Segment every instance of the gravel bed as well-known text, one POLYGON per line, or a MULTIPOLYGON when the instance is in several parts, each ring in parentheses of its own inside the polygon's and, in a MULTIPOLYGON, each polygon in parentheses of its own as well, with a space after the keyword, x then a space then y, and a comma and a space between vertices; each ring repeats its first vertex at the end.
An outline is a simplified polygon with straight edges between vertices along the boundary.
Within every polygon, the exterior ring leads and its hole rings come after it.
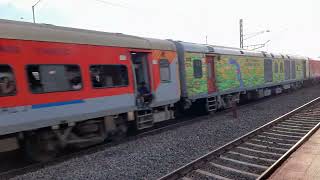
POLYGON ((283 95, 250 105, 241 107, 238 112, 239 118, 234 120, 231 112, 225 114, 213 115, 203 120, 157 134, 145 137, 109 148, 99 152, 74 159, 30 173, 13 178, 16 179, 118 179, 156 179, 205 154, 227 143, 232 140, 249 132, 263 125, 277 117, 319 96, 320 96, 320 86, 316 86, 311 88, 305 88, 286 95, 283 95))

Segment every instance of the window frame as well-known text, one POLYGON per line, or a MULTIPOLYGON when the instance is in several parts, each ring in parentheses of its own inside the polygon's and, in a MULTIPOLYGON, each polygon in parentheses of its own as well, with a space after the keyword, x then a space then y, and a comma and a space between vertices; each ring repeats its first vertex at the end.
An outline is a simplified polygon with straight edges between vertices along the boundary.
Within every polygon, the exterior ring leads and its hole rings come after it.
MULTIPOLYGON (((35 95, 40 94, 56 93, 67 92, 73 92, 82 91, 84 88, 84 83, 83 78, 82 69, 80 64, 26 64, 25 67, 26 78, 28 85, 28 89, 30 93, 35 95), (58 65, 69 66, 67 65, 71 66, 75 66, 79 67, 79 70, 81 79, 82 87, 79 89, 70 90, 64 91, 58 91, 42 92, 33 92, 31 87, 30 84, 30 78, 28 72, 28 67, 31 66, 42 66, 40 65, 46 65, 48 66, 52 65, 56 66, 58 65)), ((41 80, 41 77, 39 73, 40 78, 41 80)))
POLYGON ((160 81, 163 83, 170 83, 171 81, 171 76, 170 63, 168 59, 160 59, 159 62, 159 67, 160 81), (168 78, 168 80, 163 80, 161 74, 161 67, 162 69, 161 65, 161 61, 166 61, 167 65, 166 63, 167 66, 164 68, 167 68, 169 73, 168 78))
POLYGON ((17 96, 18 94, 18 89, 17 82, 15 71, 12 65, 10 64, 0 64, 0 66, 8 66, 10 69, 12 73, 15 86, 15 93, 8 95, 0 95, 0 98, 7 97, 17 96))
POLYGON ((102 89, 117 88, 128 87, 130 86, 129 73, 128 69, 129 69, 126 64, 89 64, 89 72, 91 85, 92 89, 102 89), (91 67, 93 66, 124 66, 126 68, 127 74, 127 85, 116 86, 108 87, 95 87, 91 78, 92 77, 91 74, 92 76, 91 71, 91 67))
POLYGON ((203 68, 202 70, 203 66, 202 61, 201 59, 194 59, 193 61, 192 59, 193 70, 193 74, 194 78, 199 79, 201 79, 203 76, 203 68), (200 66, 199 71, 200 69, 200 75, 196 74, 197 71, 195 67, 196 67, 195 64, 196 61, 200 62, 200 66))

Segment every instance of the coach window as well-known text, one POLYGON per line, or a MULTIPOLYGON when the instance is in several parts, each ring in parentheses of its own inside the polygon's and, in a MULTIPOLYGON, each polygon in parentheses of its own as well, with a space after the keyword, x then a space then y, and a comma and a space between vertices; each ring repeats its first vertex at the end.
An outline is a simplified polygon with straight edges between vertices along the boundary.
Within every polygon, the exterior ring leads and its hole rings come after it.
POLYGON ((290 73, 291 75, 290 70, 290 61, 289 60, 285 60, 284 63, 285 78, 285 80, 289 80, 290 78, 290 73))
POLYGON ((76 91, 82 89, 82 81, 80 69, 79 65, 27 65, 27 71, 29 82, 29 86, 33 94, 34 93, 44 93, 55 92, 72 91, 76 91))
POLYGON ((283 73, 284 71, 284 66, 283 62, 280 62, 280 73, 283 73))
POLYGON ((128 77, 128 71, 126 66, 124 65, 92 65, 91 67, 90 65, 90 70, 92 83, 94 88, 104 88, 121 87, 128 86, 129 82, 128 77))
POLYGON ((11 67, 7 65, 0 65, 0 97, 3 96, 12 96, 16 94, 16 85, 14 76, 13 71, 11 67))
POLYGON ((160 76, 161 82, 169 82, 170 80, 171 75, 170 72, 170 64, 168 60, 166 59, 161 59, 159 63, 160 65, 160 76))
POLYGON ((296 68, 295 61, 291 61, 291 79, 295 79, 296 77, 296 68))
POLYGON ((278 68, 278 64, 279 63, 275 62, 274 67, 274 73, 278 73, 279 69, 278 68))
POLYGON ((197 78, 202 78, 203 74, 202 69, 202 64, 201 60, 193 60, 193 69, 194 77, 197 78))

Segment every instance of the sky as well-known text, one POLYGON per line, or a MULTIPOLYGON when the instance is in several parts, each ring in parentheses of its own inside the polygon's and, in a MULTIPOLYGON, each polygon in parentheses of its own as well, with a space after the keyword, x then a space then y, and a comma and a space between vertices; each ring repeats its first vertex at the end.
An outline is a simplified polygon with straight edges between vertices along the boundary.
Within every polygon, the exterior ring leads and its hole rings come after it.
MULTIPOLYGON (((258 50, 268 51, 278 53, 302 55, 312 57, 320 57, 320 0, 41 0, 35 7, 35 14, 36 22, 48 24, 109 32, 115 32, 146 37, 150 37, 162 39, 169 39, 206 44, 206 35, 208 44, 235 47, 239 47, 239 19, 243 19, 244 32, 245 38, 257 32, 269 30, 271 32, 266 32, 245 40, 244 45, 262 44, 269 41, 265 47, 258 50)), ((0 19, 5 19, 32 22, 32 6, 39 0, 0 0, 0 19)))

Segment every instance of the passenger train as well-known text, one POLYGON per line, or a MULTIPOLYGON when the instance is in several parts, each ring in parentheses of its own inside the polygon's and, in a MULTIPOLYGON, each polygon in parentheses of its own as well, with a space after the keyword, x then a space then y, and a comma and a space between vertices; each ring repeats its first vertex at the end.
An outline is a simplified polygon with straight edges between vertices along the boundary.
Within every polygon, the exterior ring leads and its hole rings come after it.
POLYGON ((233 102, 238 102, 243 99, 257 99, 300 87, 307 81, 319 82, 320 74, 320 61, 306 57, 245 50, 241 49, 176 41, 137 37, 118 33, 109 33, 31 23, 4 20, 0 20, 0 137, 14 137, 30 159, 37 161, 45 161, 55 156, 58 152, 66 147, 84 147, 103 142, 107 139, 121 137, 125 135, 130 125, 140 130, 152 127, 156 123, 173 119, 177 114, 196 107, 198 112, 207 113, 220 109, 231 107, 233 102))

